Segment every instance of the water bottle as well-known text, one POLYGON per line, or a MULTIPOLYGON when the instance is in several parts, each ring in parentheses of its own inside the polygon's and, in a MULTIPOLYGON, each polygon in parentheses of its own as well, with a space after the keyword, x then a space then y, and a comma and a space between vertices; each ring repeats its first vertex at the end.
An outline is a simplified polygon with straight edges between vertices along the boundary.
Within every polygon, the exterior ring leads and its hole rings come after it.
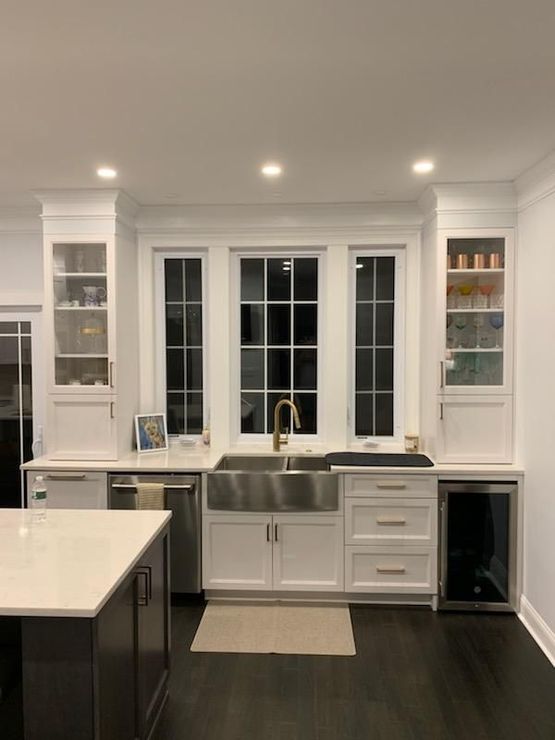
POLYGON ((32 513, 32 520, 36 522, 44 521, 46 518, 47 494, 47 487, 45 482, 43 476, 36 476, 31 491, 30 506, 32 513))

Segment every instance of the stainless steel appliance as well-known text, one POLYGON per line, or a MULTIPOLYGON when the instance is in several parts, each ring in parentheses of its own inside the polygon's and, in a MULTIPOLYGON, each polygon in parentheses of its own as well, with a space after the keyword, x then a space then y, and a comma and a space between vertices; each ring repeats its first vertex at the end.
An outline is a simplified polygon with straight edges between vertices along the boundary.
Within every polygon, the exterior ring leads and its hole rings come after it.
POLYGON ((109 475, 109 493, 108 506, 112 509, 137 509, 137 492, 136 487, 138 483, 160 483, 164 485, 165 508, 172 511, 172 517, 170 525, 171 582, 171 591, 177 593, 197 593, 201 591, 201 537, 200 514, 200 492, 201 480, 200 476, 173 474, 158 475, 154 474, 134 475, 109 475))
POLYGON ((440 548, 439 569, 439 608, 499 611, 515 611, 516 607, 516 537, 518 484, 511 482, 503 483, 453 482, 439 481, 440 548))

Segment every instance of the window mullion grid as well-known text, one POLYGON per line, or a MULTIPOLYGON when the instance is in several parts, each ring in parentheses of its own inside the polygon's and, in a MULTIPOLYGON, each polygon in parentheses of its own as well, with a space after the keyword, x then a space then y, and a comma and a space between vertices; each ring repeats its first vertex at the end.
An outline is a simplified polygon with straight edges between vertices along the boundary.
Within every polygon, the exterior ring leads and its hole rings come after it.
POLYGON ((182 307, 183 311, 183 334, 184 338, 183 353, 183 401, 184 423, 183 422, 184 433, 188 433, 188 422, 187 389, 187 351, 188 341, 186 316, 187 312, 186 277, 186 259, 182 259, 182 274, 183 296, 183 303, 182 307))
POLYGON ((372 313, 373 325, 373 331, 372 372, 372 413, 373 417, 372 422, 372 427, 373 435, 376 436, 376 323, 377 295, 377 258, 373 258, 373 309, 372 313))
POLYGON ((268 334, 267 330, 268 312, 268 259, 264 257, 264 266, 263 275, 264 279, 263 284, 263 334, 262 341, 263 347, 264 371, 263 418, 264 421, 263 430, 264 435, 268 433, 268 334))
MULTIPOLYGON (((289 397, 292 402, 294 402, 294 392, 295 387, 294 378, 294 309, 295 305, 294 294, 294 280, 295 258, 288 258, 290 262, 290 338, 289 346, 290 352, 290 388, 289 397)), ((294 425, 290 409, 288 410, 290 433, 295 434, 294 425)))
MULTIPOLYGON (((23 464, 24 460, 24 428, 23 405, 23 388, 22 365, 22 349, 21 326, 21 322, 17 321, 17 341, 18 363, 18 389, 19 419, 19 442, 20 464, 23 464)), ((24 474, 22 470, 20 470, 20 488, 21 503, 23 508, 24 484, 24 474)))

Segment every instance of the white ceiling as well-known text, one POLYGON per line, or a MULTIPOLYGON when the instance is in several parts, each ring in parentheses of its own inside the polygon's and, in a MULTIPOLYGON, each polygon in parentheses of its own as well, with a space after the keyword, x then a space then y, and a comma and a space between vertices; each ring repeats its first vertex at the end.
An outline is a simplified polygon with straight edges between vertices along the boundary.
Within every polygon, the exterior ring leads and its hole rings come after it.
POLYGON ((30 202, 29 190, 51 188, 122 187, 142 204, 395 201, 416 199, 427 182, 511 180, 555 148, 555 8, 554 0, 243 0, 94 0, 28 0, 3 0, 0 27, 0 206, 30 202), (261 179, 257 168, 267 159, 279 159, 286 173, 278 182, 261 179), (435 173, 420 178, 411 172, 412 161, 429 156, 438 162, 435 173), (94 171, 99 164, 114 164, 120 174, 116 181, 100 182, 94 171))

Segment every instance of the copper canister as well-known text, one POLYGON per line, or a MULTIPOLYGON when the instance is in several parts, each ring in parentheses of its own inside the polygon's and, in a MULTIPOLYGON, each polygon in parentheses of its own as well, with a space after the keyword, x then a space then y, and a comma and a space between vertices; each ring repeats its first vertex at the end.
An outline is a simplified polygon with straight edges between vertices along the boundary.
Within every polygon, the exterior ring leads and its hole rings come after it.
POLYGON ((501 255, 498 253, 493 253, 489 255, 489 259, 488 266, 491 269, 497 269, 501 268, 501 255))
POLYGON ((469 265, 469 259, 467 254, 458 254, 456 257, 456 269, 468 269, 469 265))
POLYGON ((447 254, 446 266, 448 271, 449 270, 452 269, 452 258, 450 254, 447 254))
POLYGON ((475 253, 473 256, 473 268, 476 269, 484 269, 486 266, 485 255, 482 253, 475 253))

